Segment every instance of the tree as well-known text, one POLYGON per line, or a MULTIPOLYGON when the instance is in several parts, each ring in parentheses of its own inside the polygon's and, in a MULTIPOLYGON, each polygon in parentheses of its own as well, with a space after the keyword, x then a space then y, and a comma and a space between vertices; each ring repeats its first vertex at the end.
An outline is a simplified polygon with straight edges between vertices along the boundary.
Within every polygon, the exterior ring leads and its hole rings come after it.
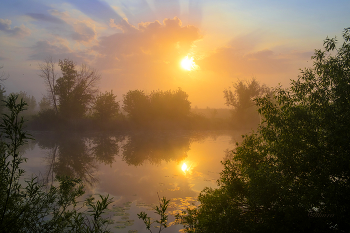
MULTIPOLYGON (((3 100, 5 100, 5 92, 6 92, 2 84, 0 84, 0 115, 3 112, 4 108, 3 100)), ((0 83, 2 83, 4 81, 8 78, 8 74, 7 76, 3 71, 0 75, 0 83)), ((0 71, 3 67, 4 66, 0 66, 0 71)))
POLYGON ((6 92, 4 88, 4 86, 3 88, 1 84, 0 86, 0 114, 2 114, 5 108, 5 106, 3 102, 5 99, 6 98, 5 93, 6 92))
POLYGON ((123 97, 123 107, 124 111, 128 114, 129 119, 137 124, 144 124, 150 120, 151 118, 150 103, 149 98, 143 91, 139 90, 133 90, 135 91, 130 91, 125 95, 123 97))
POLYGON ((257 99, 260 114, 264 117, 264 121, 259 127, 257 132, 246 136, 242 144, 238 145, 231 158, 223 162, 224 168, 218 181, 219 189, 208 188, 202 191, 199 197, 201 204, 198 208, 189 211, 183 218, 187 232, 350 232, 350 226, 350 168, 350 126, 349 122, 350 116, 350 28, 345 28, 343 36, 344 41, 341 47, 336 46, 337 38, 327 38, 324 42, 325 50, 315 50, 313 67, 303 70, 297 81, 293 81, 289 89, 276 88, 274 97, 266 96, 257 99))
POLYGON ((239 81, 233 84, 233 91, 230 89, 224 89, 224 96, 226 103, 226 105, 233 108, 233 112, 232 113, 234 125, 236 127, 250 127, 257 126, 260 122, 260 118, 258 114, 256 103, 255 104, 254 99, 262 96, 267 93, 270 93, 270 89, 263 84, 262 85, 253 78, 252 80, 244 82, 245 81, 239 81))
POLYGON ((149 98, 151 105, 152 117, 156 120, 182 120, 190 114, 190 104, 191 104, 188 100, 188 94, 180 89, 173 91, 170 90, 166 91, 152 91, 150 95, 149 94, 149 98))
POLYGON ((43 112, 44 111, 51 109, 51 104, 50 99, 44 96, 43 96, 39 103, 39 111, 43 112))
POLYGON ((96 98, 93 108, 93 114, 95 118, 102 122, 107 122, 116 117, 119 115, 119 104, 115 99, 117 96, 113 94, 113 91, 110 92, 100 93, 96 98))
POLYGON ((64 60, 59 60, 59 65, 61 69, 62 73, 62 77, 58 78, 54 87, 55 96, 57 94, 59 103, 58 105, 60 114, 64 117, 71 119, 77 119, 83 117, 90 105, 93 101, 94 97, 98 90, 96 87, 97 82, 100 80, 100 75, 94 70, 90 68, 84 64, 81 66, 80 71, 76 70, 76 64, 70 60, 66 59, 64 60))
MULTIPOLYGON (((0 75, 0 82, 2 82, 6 80, 9 76, 9 75, 4 72, 1 72, 0 75)), ((0 66, 0 71, 3 67, 4 66, 0 66)))
POLYGON ((129 119, 133 122, 139 125, 148 125, 162 122, 164 126, 165 125, 169 125, 169 123, 180 122, 188 117, 190 113, 190 104, 191 104, 188 100, 188 94, 180 89, 174 91, 170 90, 166 91, 156 90, 158 91, 152 91, 151 94, 147 95, 142 91, 138 90, 130 91, 124 96, 123 103, 123 108, 128 114, 129 119))
POLYGON ((40 72, 39 76, 42 77, 47 87, 47 95, 48 95, 47 99, 49 99, 55 110, 56 114, 58 113, 58 106, 57 108, 58 103, 56 94, 55 89, 56 82, 57 78, 57 75, 55 71, 55 63, 52 59, 52 57, 46 59, 43 63, 39 63, 39 66, 40 72))

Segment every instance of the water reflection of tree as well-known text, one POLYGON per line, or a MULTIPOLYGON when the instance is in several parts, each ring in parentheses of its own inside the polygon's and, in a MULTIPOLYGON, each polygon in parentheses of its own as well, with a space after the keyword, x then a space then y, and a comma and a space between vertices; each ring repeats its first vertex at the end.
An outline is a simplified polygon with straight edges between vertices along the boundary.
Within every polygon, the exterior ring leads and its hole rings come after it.
POLYGON ((97 166, 94 157, 89 149, 86 144, 84 138, 78 137, 63 137, 58 146, 58 154, 57 159, 54 166, 54 170, 55 174, 60 175, 67 175, 71 177, 77 177, 82 179, 86 181, 91 184, 96 181, 94 176, 97 166))
POLYGON ((170 160, 178 161, 182 160, 187 157, 187 153, 190 148, 190 137, 187 137, 178 133, 170 132, 137 132, 129 135, 126 143, 122 145, 123 152, 122 156, 124 161, 128 164, 137 166, 142 164, 147 160, 153 164, 157 164, 163 161, 172 161, 170 160))
POLYGON ((105 164, 112 164, 114 161, 115 156, 119 153, 119 147, 118 142, 122 141, 124 137, 121 135, 115 136, 111 136, 103 134, 96 136, 91 139, 91 149, 90 149, 96 160, 105 164))
POLYGON ((101 135, 89 137, 82 135, 52 134, 47 135, 37 135, 36 138, 40 147, 48 150, 47 162, 48 164, 48 170, 45 178, 46 182, 52 181, 55 175, 64 176, 69 176, 79 178, 90 184, 96 182, 95 174, 97 170, 97 163, 100 162, 107 164, 111 164, 114 160, 114 156, 118 153, 119 149, 118 142, 119 137, 110 137, 105 135, 101 135))

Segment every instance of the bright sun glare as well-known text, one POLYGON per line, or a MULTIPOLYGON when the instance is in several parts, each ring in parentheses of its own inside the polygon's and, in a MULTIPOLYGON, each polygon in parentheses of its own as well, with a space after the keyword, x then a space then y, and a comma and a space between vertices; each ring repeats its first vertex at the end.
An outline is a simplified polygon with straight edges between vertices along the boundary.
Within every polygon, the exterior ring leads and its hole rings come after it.
POLYGON ((190 71, 194 69, 195 68, 195 64, 193 60, 193 57, 190 57, 190 59, 187 55, 181 62, 181 65, 183 69, 190 71))
POLYGON ((186 163, 183 163, 182 167, 181 168, 184 173, 187 169, 187 167, 186 163))

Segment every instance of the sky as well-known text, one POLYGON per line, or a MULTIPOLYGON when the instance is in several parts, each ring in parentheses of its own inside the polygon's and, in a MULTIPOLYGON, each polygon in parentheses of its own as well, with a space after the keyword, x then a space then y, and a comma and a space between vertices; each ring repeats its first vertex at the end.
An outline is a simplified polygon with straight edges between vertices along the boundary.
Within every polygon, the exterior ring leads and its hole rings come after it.
MULTIPOLYGON (((282 86, 288 88, 291 79, 297 79, 301 69, 312 66, 311 57, 316 49, 321 49, 326 36, 340 38, 344 28, 350 27, 350 1, 344 0, 292 0, 288 1, 266 0, 217 0, 213 1, 205 0, 13 0, 0 2, 0 72, 10 76, 1 85, 5 87, 7 93, 23 91, 39 100, 46 94, 46 88, 37 66, 50 56, 56 62, 65 59, 73 60, 79 66, 83 63, 98 70, 102 77, 98 86, 101 92, 113 90, 119 101, 130 90, 144 90, 147 94, 154 90, 175 90, 179 88, 188 93, 192 107, 205 108, 225 108, 223 91, 239 80, 249 80, 253 78, 270 87, 282 86), (186 56, 193 59, 195 69, 189 71, 181 67, 181 62, 186 56)), ((55 71, 60 71, 58 66, 55 71)))

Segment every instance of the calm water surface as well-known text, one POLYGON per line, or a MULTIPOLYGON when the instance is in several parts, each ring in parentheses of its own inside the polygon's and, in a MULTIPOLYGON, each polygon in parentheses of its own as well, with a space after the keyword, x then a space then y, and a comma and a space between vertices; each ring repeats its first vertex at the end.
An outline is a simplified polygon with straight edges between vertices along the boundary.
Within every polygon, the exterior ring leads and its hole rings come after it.
MULTIPOLYGON (((245 133, 241 131, 135 131, 131 132, 108 134, 99 133, 79 134, 72 134, 36 132, 31 132, 35 139, 23 149, 24 157, 29 158, 24 166, 28 176, 33 173, 50 183, 56 175, 68 175, 81 178, 87 186, 86 194, 110 194, 113 198, 113 202, 110 206, 108 213, 114 223, 110 227, 113 232, 129 233, 134 232, 148 232, 141 220, 137 219, 137 212, 146 211, 150 216, 157 217, 153 213, 152 208, 158 201, 158 196, 165 196, 172 201, 168 212, 173 214, 197 203, 196 198, 201 190, 207 187, 216 187, 216 182, 223 167, 220 161, 224 159, 227 151, 235 148, 235 143, 241 141, 241 135, 245 133)), ((174 225, 161 232, 179 232, 181 225, 174 225)), ((174 221, 174 217, 170 217, 170 221, 174 221)))

